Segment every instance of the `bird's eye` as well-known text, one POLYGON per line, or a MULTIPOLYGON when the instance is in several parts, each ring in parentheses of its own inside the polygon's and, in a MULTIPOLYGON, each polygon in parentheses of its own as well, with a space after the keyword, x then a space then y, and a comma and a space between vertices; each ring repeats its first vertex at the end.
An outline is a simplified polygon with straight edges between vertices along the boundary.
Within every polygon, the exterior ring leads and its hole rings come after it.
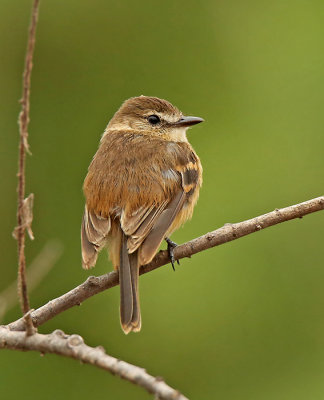
POLYGON ((148 122, 153 125, 155 125, 159 123, 160 122, 160 118, 156 115, 150 115, 148 118, 148 122))

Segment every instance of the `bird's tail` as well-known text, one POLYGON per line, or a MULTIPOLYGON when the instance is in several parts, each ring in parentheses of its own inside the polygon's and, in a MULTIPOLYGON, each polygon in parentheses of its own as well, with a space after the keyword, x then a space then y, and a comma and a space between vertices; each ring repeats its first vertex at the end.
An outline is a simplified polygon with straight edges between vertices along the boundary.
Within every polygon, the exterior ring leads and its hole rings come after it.
POLYGON ((127 334, 131 331, 138 332, 141 328, 141 319, 138 286, 139 276, 138 253, 137 251, 131 254, 128 253, 127 246, 127 237, 123 232, 122 237, 122 242, 120 256, 119 270, 120 292, 120 320, 123 331, 127 334))

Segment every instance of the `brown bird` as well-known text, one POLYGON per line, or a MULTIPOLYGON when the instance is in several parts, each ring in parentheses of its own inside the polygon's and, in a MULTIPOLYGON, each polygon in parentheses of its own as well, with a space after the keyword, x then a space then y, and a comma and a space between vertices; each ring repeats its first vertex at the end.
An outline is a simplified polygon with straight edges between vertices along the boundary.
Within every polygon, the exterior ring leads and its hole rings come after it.
POLYGON ((174 262, 173 251, 174 243, 167 238, 187 220, 192 216, 194 206, 197 202, 202 181, 202 169, 200 161, 187 139, 186 131, 190 126, 203 122, 202 118, 185 116, 169 102, 155 97, 140 96, 126 100, 110 121, 101 139, 99 147, 90 165, 83 186, 86 202, 81 231, 82 259, 83 268, 88 269, 95 266, 99 250, 107 247, 115 270, 119 270, 120 294, 120 318, 122 328, 126 334, 131 331, 138 332, 141 328, 141 319, 138 287, 139 267, 150 262, 157 252, 162 241, 167 239, 172 266, 174 262))

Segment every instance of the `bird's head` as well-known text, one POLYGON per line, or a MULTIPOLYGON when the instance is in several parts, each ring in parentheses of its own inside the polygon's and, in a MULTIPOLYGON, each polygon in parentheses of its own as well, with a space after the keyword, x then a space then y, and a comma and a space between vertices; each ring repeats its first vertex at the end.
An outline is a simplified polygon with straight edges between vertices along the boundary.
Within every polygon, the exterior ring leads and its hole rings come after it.
POLYGON ((128 130, 139 131, 144 134, 157 136, 174 141, 187 141, 186 134, 186 130, 191 126, 203 122, 203 118, 189 116, 185 116, 174 106, 168 101, 156 97, 141 96, 131 98, 125 101, 108 124, 106 132, 119 130, 122 131, 128 130))

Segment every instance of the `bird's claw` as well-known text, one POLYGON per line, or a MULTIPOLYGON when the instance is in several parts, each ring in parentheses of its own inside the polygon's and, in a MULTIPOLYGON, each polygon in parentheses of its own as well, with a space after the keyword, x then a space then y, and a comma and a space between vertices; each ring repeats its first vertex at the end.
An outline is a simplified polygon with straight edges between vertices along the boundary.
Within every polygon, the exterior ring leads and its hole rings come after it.
POLYGON ((174 248, 177 247, 177 244, 170 239, 168 238, 166 238, 167 245, 167 249, 170 260, 173 270, 174 271, 175 271, 175 267, 174 265, 176 261, 179 266, 180 264, 179 260, 176 260, 174 256, 174 248))

